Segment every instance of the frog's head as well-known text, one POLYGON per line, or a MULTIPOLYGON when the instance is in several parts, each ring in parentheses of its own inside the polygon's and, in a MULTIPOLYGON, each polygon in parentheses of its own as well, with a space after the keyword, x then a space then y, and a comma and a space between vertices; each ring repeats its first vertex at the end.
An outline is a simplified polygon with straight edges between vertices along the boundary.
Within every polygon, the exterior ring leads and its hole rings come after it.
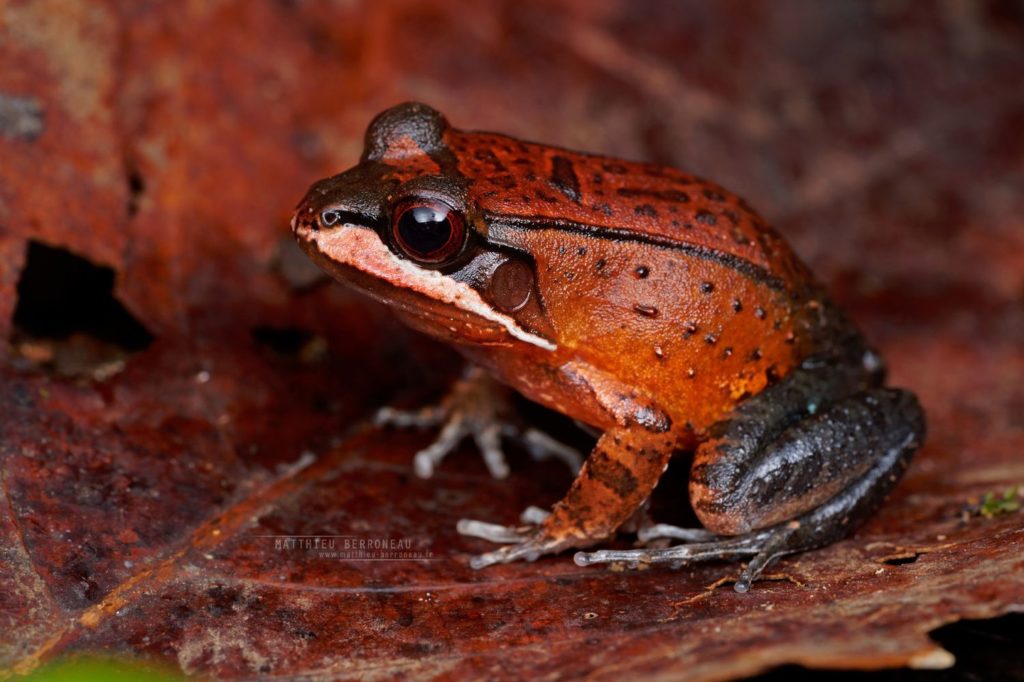
POLYGON ((394 307, 412 326, 442 339, 479 345, 527 344, 524 348, 555 350, 536 288, 534 264, 528 253, 488 240, 488 228, 482 212, 466 200, 471 180, 461 173, 449 141, 457 134, 439 112, 416 102, 393 107, 377 116, 367 129, 364 152, 358 166, 314 184, 300 203, 292 220, 293 234, 307 254, 332 276, 394 307))

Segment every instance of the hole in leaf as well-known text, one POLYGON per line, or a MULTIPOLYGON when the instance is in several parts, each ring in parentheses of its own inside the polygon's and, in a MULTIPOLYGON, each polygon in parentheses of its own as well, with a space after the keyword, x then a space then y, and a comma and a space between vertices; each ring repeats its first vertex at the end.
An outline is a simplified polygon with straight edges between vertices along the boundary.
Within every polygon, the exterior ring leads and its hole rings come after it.
POLYGON ((260 325, 252 329, 251 333, 253 338, 256 342, 282 357, 308 363, 314 362, 322 358, 327 349, 326 340, 305 329, 291 326, 279 327, 267 325, 260 325))
POLYGON ((910 670, 905 668, 888 670, 865 671, 808 669, 793 665, 783 666, 755 677, 747 678, 748 682, 816 682, 823 679, 839 682, 961 682, 981 680, 1020 680, 1020 652, 1024 642, 1024 614, 1011 614, 986 620, 964 620, 946 625, 930 633, 931 638, 955 656, 955 667, 944 670, 910 670))
POLYGON ((128 170, 127 178, 129 193, 128 207, 127 208, 129 216, 133 216, 137 214, 139 209, 139 204, 146 189, 145 180, 140 172, 133 167, 128 170))
POLYGON ((916 562, 923 554, 922 552, 917 552, 912 554, 903 554, 887 557, 880 559, 881 563, 892 566, 898 566, 912 564, 916 562))
POLYGON ((33 241, 29 243, 26 260, 17 288, 18 298, 13 318, 14 328, 12 343, 21 356, 34 364, 47 365, 64 376, 89 376, 101 380, 122 368, 124 359, 128 354, 141 351, 152 343, 154 337, 113 295, 115 276, 113 269, 97 265, 69 251, 33 241))

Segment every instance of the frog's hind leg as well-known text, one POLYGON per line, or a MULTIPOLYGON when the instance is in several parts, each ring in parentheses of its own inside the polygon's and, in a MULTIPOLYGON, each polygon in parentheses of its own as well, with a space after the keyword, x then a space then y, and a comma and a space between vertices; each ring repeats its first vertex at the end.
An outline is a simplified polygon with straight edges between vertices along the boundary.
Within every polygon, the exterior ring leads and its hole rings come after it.
POLYGON ((767 390, 769 401, 759 406, 756 398, 740 408, 696 454, 691 479, 691 499, 698 516, 711 531, 725 537, 667 548, 576 553, 577 565, 610 562, 687 564, 692 562, 753 557, 735 585, 737 591, 746 591, 770 562, 780 556, 828 544, 848 534, 875 510, 903 473, 924 434, 924 419, 919 405, 912 393, 895 389, 868 388, 828 405, 827 395, 820 393, 823 384, 803 377, 767 390), (767 411, 774 419, 763 420, 767 411))

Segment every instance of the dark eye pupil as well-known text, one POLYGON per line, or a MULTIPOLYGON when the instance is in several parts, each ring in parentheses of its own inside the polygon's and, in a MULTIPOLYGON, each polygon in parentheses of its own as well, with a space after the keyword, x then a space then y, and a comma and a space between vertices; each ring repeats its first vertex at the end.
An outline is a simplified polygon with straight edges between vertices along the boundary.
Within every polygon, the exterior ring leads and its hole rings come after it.
POLYGON ((447 211, 428 206, 417 206, 405 210, 399 218, 398 231, 401 238, 408 247, 419 254, 427 255, 437 251, 448 243, 452 235, 452 226, 448 216, 447 211))

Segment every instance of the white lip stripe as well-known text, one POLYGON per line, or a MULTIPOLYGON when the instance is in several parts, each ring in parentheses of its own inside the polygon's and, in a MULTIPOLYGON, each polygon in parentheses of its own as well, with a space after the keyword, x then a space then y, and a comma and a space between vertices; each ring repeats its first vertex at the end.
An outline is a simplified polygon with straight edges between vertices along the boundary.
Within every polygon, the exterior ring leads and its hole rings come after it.
POLYGON ((320 250, 334 260, 388 281, 400 281, 411 290, 452 305, 459 309, 500 325, 513 337, 548 351, 555 351, 557 346, 546 339, 522 329, 513 318, 498 312, 491 307, 480 297, 479 293, 467 285, 453 280, 436 271, 423 269, 394 255, 372 230, 350 225, 344 225, 313 233, 312 237, 320 250))

